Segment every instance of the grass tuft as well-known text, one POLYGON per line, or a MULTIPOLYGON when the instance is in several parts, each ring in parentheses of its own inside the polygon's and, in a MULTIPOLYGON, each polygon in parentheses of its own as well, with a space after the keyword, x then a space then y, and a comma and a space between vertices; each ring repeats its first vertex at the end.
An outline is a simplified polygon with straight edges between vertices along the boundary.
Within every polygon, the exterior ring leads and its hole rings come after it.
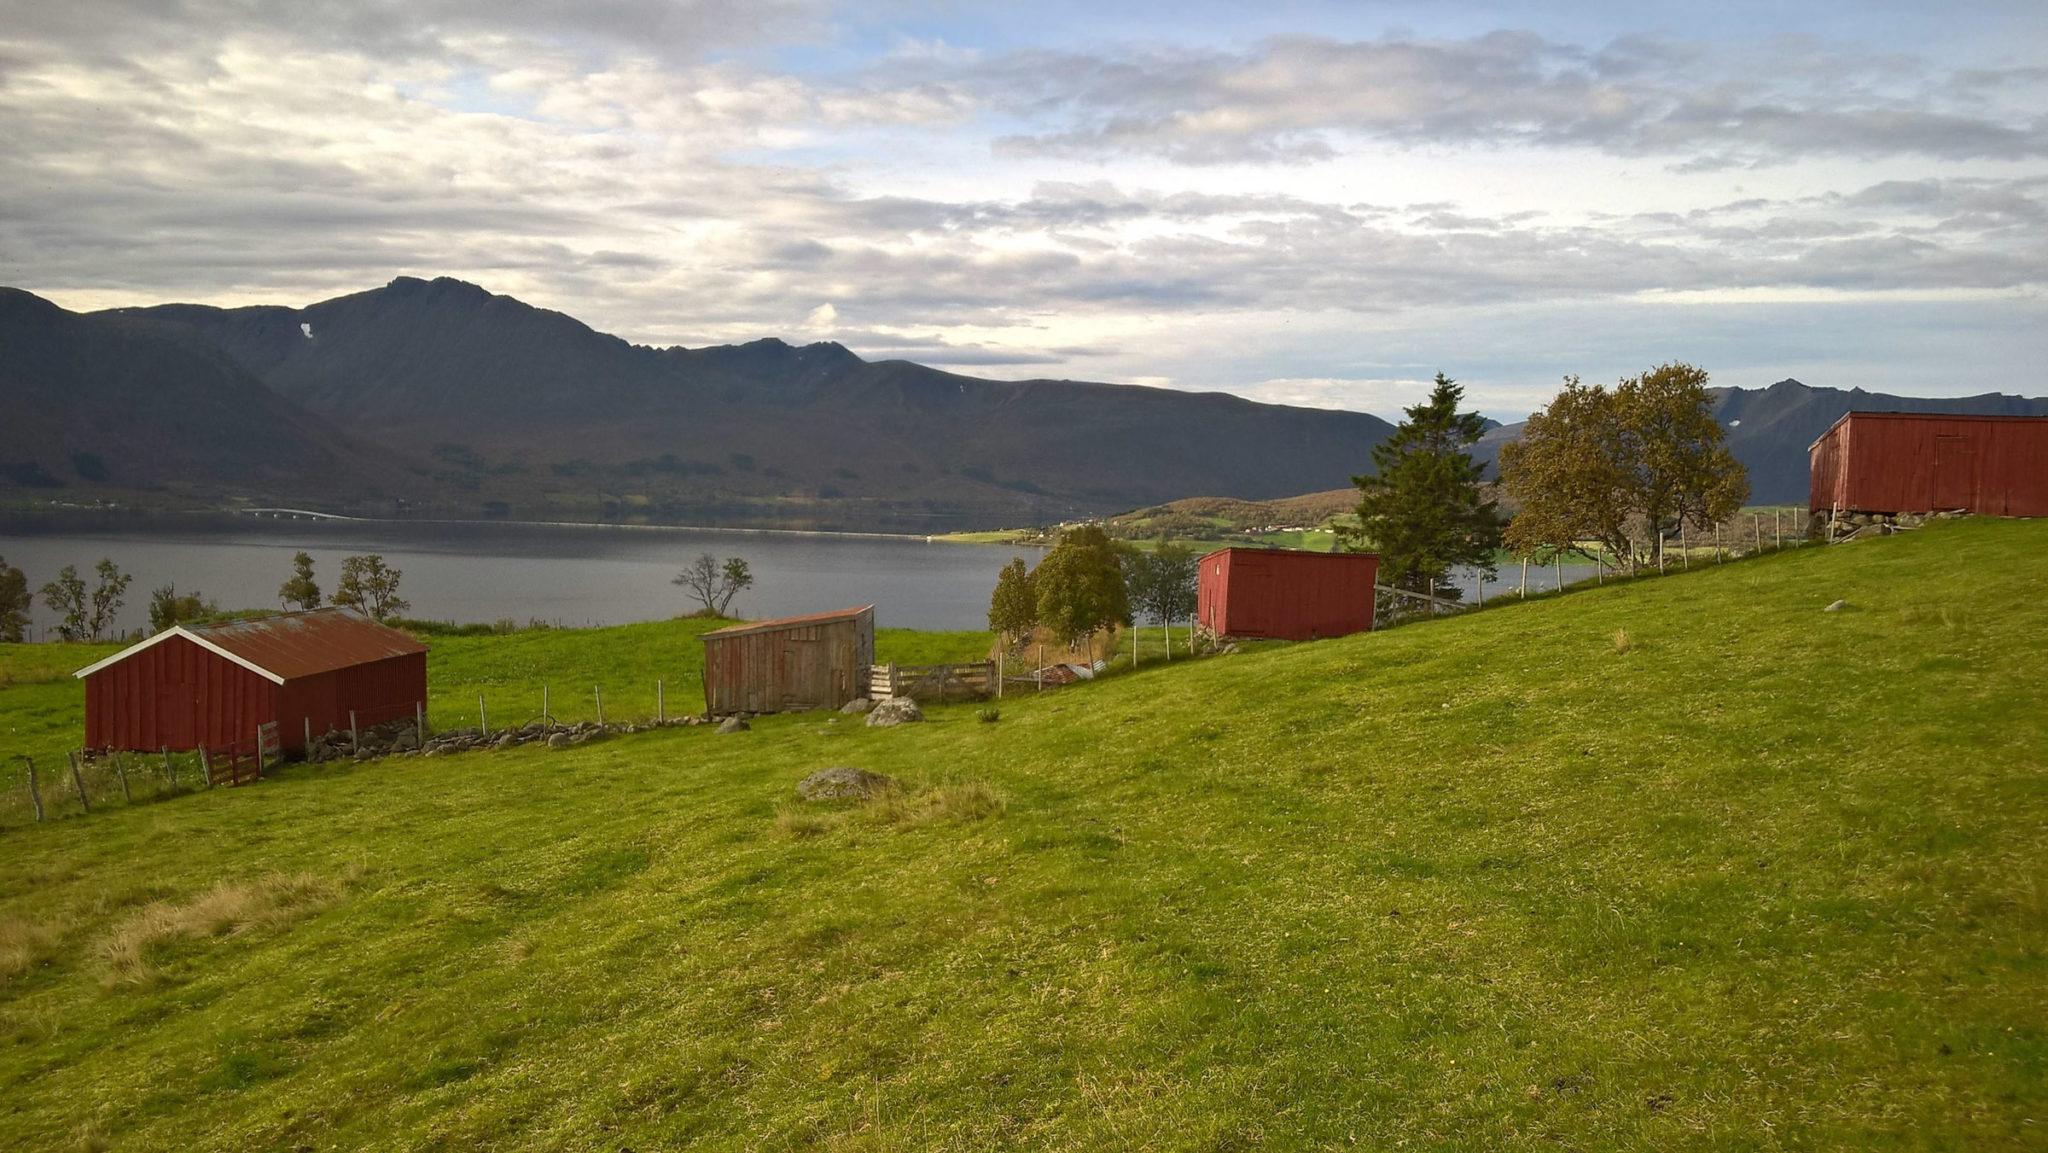
POLYGON ((249 882, 218 881, 190 903, 152 902, 115 926, 97 944, 95 951, 105 967, 104 983, 109 986, 153 984, 161 975, 153 960, 161 948, 176 941, 204 939, 284 926, 337 897, 343 885, 307 874, 274 874, 249 882))
POLYGON ((62 935, 55 928, 43 922, 20 917, 0 918, 0 982, 5 982, 29 970, 54 955, 62 935))
POLYGON ((1614 651, 1618 654, 1626 654, 1632 649, 1632 640, 1630 635, 1625 627, 1617 627, 1612 634, 1612 642, 1614 651))

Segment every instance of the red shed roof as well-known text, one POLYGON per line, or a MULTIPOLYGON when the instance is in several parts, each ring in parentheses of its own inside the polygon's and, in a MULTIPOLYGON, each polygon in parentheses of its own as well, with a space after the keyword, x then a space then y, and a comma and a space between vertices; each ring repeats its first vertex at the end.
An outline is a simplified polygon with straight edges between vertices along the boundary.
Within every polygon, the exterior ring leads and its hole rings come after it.
POLYGON ((724 638, 752 633, 810 626, 854 619, 865 613, 871 613, 875 606, 871 604, 863 606, 786 618, 738 624, 701 634, 700 639, 724 638))
POLYGON ((426 651, 426 646, 399 630, 382 625, 354 608, 330 607, 257 619, 188 626, 177 625, 73 674, 80 679, 177 635, 276 683, 426 651))
POLYGON ((1966 421, 1998 423, 2037 424, 2048 423, 2048 416, 2012 414, 1974 414, 1939 412, 1911 412, 1864 410, 1854 410, 1844 414, 1808 446, 1810 451, 1853 419, 1861 421, 1875 419, 1934 422, 1966 421))

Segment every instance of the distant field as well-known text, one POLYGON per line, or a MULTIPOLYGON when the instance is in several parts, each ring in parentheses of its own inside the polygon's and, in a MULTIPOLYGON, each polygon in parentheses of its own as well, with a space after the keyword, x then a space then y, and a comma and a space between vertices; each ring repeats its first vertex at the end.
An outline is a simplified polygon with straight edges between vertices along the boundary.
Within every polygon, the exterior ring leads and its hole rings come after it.
MULTIPOLYGON (((746 735, 667 729, 577 747, 288 770, 260 784, 0 831, 0 1147, 30 1149, 1592 1149, 2042 1149, 2048 1114, 2048 616, 2048 523, 1973 521, 1579 591, 1380 633, 1172 664, 1003 702, 994 724, 961 705, 892 731, 829 715, 764 718, 746 735), (909 791, 879 804, 800 805, 791 786, 829 764, 893 774, 909 791)), ((680 633, 531 661, 518 684, 613 667, 644 681, 680 633)), ((437 658, 451 685, 493 666, 481 641, 437 658)))

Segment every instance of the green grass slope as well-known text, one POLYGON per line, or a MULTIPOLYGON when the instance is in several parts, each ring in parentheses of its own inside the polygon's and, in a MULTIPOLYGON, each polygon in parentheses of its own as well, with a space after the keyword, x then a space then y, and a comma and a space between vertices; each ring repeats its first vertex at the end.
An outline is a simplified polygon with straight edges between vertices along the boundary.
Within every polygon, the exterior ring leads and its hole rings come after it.
POLYGON ((2040 1148, 2048 1138, 2048 719, 2048 523, 1982 522, 1714 567, 1394 631, 1169 666, 1004 703, 994 725, 961 706, 893 731, 816 715, 764 719, 747 735, 669 729, 576 748, 289 770, 273 781, 0 834, 0 1146, 233 1149, 1579 1148, 1739 1149, 2040 1148), (913 788, 887 804, 800 810, 790 786, 827 764, 895 773, 913 788))

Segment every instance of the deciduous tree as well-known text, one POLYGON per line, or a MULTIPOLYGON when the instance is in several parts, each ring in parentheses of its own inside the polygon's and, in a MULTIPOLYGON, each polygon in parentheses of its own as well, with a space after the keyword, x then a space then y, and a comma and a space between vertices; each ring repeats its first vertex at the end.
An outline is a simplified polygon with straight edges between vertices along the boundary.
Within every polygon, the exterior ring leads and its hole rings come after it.
POLYGON ((381 622, 404 612, 412 606, 397 594, 403 570, 387 566, 380 554, 348 556, 342 561, 340 577, 331 602, 338 606, 356 608, 381 622))
POLYGON ((28 588, 25 574, 19 568, 11 567, 0 557, 0 643, 22 643, 31 621, 33 598, 28 588))
POLYGON ((729 557, 721 564, 713 554, 707 552, 702 554, 672 580, 673 584, 686 588, 702 605, 702 613, 724 618, 733 599, 742 591, 755 583, 748 563, 740 557, 729 557))
POLYGON ((1542 548, 1567 550, 1580 540, 1592 539, 1634 569, 1649 555, 1655 541, 1684 525, 1707 528, 1736 512, 1748 495, 1747 474, 1727 450, 1706 389, 1707 373, 1690 365, 1671 363, 1619 382, 1613 391, 1567 378, 1566 386, 1543 412, 1531 416, 1520 441, 1504 447, 1501 459, 1503 486, 1520 507, 1507 535, 1510 547, 1525 557, 1542 548))
POLYGON ((1087 525, 1065 532, 1032 574, 1037 598, 1037 619, 1071 649, 1099 630, 1132 620, 1119 550, 1098 525, 1087 525))
POLYGON ((314 562, 308 553, 299 550, 293 558, 293 575, 281 585, 278 594, 281 604, 301 610, 310 610, 319 606, 322 598, 322 591, 314 578, 314 562))
POLYGON ((1374 473, 1352 478, 1361 493, 1357 510, 1360 526, 1346 533, 1345 544, 1378 553, 1380 581, 1393 586, 1455 599, 1460 591, 1446 581, 1450 569, 1462 565, 1493 573, 1492 555, 1500 540, 1500 518, 1494 501, 1485 498, 1483 465, 1475 462, 1466 449, 1485 432, 1485 420, 1476 412, 1459 412, 1463 389, 1439 371, 1428 400, 1405 409, 1405 418, 1394 435, 1373 449, 1374 473))
POLYGON ((152 635, 178 624, 219 614, 219 604, 206 599, 197 591, 180 596, 172 583, 152 590, 148 611, 150 631, 152 635))
POLYGON ((1198 558, 1185 546, 1166 542, 1151 552, 1131 552, 1124 557, 1126 589, 1131 609, 1161 625, 1165 633, 1169 661, 1171 649, 1171 622, 1191 618, 1196 608, 1198 558))
POLYGON ((1002 570, 992 594, 989 615, 989 627, 1006 644, 1014 645, 1035 627, 1038 621, 1036 593, 1032 576, 1022 558, 1014 558, 1002 570))

